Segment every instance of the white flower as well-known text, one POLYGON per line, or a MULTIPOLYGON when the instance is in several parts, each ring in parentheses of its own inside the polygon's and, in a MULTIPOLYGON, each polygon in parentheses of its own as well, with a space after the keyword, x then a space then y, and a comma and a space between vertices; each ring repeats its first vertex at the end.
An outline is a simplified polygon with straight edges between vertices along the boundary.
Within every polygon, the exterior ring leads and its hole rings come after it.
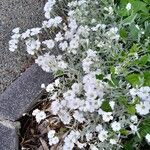
POLYGON ((78 148, 82 149, 87 146, 87 143, 80 143, 78 140, 77 143, 76 143, 78 147, 78 148))
POLYGON ((130 93, 134 98, 137 94, 137 90, 134 88, 133 88, 129 90, 130 93))
POLYGON ((58 87, 60 83, 60 79, 59 78, 55 80, 55 86, 58 87))
POLYGON ((80 99, 78 98, 72 98, 74 99, 70 99, 68 102, 68 103, 67 107, 73 110, 74 109, 78 109, 80 105, 80 99))
POLYGON ((146 137, 147 142, 150 143, 150 134, 146 134, 145 139, 146 137))
POLYGON ((92 145, 90 146, 91 150, 100 150, 94 145, 92 145))
POLYGON ((33 111, 32 115, 35 116, 37 123, 38 123, 42 122, 40 121, 43 120, 46 118, 46 113, 43 111, 41 111, 37 109, 33 111))
POLYGON ((81 123, 82 123, 86 120, 85 119, 82 113, 78 111, 75 111, 73 115, 74 118, 81 123))
MULTIPOLYGON (((76 131, 72 130, 65 138, 64 141, 66 146, 73 145, 70 147, 74 146, 74 143, 76 143, 80 137, 80 132, 75 130, 76 131)), ((64 148, 64 150, 65 150, 65 149, 64 148)))
POLYGON ((40 66, 41 66, 42 69, 47 72, 56 71, 58 70, 57 62, 55 56, 53 55, 49 55, 49 53, 45 53, 43 56, 37 56, 39 57, 35 60, 35 64, 36 63, 40 66))
POLYGON ((82 63, 82 67, 85 72, 85 73, 89 73, 90 71, 90 65, 94 63, 91 59, 92 58, 88 58, 88 57, 84 59, 83 59, 82 63))
POLYGON ((137 123, 138 121, 138 119, 136 115, 134 115, 130 117, 130 119, 133 123, 137 123))
POLYGON ((55 0, 51 0, 50 2, 50 0, 45 4, 44 8, 45 14, 45 18, 50 19, 50 14, 53 7, 56 2, 55 0))
POLYGON ((62 60, 63 61, 58 62, 58 67, 62 69, 66 69, 68 67, 67 63, 62 60))
POLYGON ((50 130, 48 133, 49 145, 57 144, 59 142, 59 138, 55 136, 55 132, 56 134, 55 130, 50 130))
POLYGON ((141 99, 145 101, 149 101, 150 103, 150 87, 146 86, 143 87, 139 88, 141 89, 137 89, 137 96, 141 98, 141 99))
POLYGON ((58 113, 58 115, 63 123, 65 124, 69 124, 70 123, 72 118, 68 111, 64 110, 60 110, 58 113))
POLYGON ((19 39, 21 35, 20 33, 19 35, 19 30, 21 29, 18 28, 14 28, 16 29, 13 29, 12 33, 13 31, 13 35, 11 36, 11 40, 9 42, 9 51, 14 52, 18 47, 19 39))
POLYGON ((34 55, 35 54, 35 50, 38 50, 40 48, 41 42, 38 40, 36 40, 32 38, 31 38, 27 40, 26 41, 27 50, 26 50, 29 54, 34 55))
POLYGON ((101 109, 99 109, 98 112, 99 115, 103 115, 105 112, 101 109))
POLYGON ((53 23, 54 27, 56 27, 62 22, 62 18, 60 16, 56 16, 54 19, 54 25, 53 23))
POLYGON ((141 115, 145 115, 149 113, 150 109, 150 103, 146 101, 142 102, 140 104, 136 104, 136 108, 135 106, 137 113, 139 113, 141 115))
POLYGON ((132 5, 130 4, 132 3, 128 3, 126 6, 127 11, 131 10, 132 5))
POLYGON ((69 90, 63 94, 63 97, 68 100, 73 99, 75 98, 75 94, 74 91, 70 90, 69 90))
POLYGON ((46 19, 50 19, 50 12, 45 12, 44 16, 45 16, 46 19))
POLYGON ((48 135, 48 136, 49 139, 53 138, 56 132, 55 130, 49 130, 48 135))
POLYGON ((20 36, 24 39, 31 37, 30 36, 31 30, 29 29, 27 30, 23 33, 22 32, 22 36, 20 36))
POLYGON ((20 28, 18 26, 16 29, 15 27, 12 31, 13 33, 18 34, 20 30, 20 28))
POLYGON ((71 40, 69 44, 70 48, 71 49, 75 49, 79 47, 79 41, 78 40, 74 38, 74 39, 71 40))
POLYGON ((51 100, 55 100, 57 97, 57 92, 56 92, 51 96, 51 100))
POLYGON ((92 139, 93 135, 92 133, 86 133, 85 137, 86 135, 86 140, 89 141, 92 139))
POLYGON ((59 138, 55 136, 56 137, 54 137, 50 140, 49 141, 50 146, 51 145, 54 144, 54 145, 58 143, 59 142, 59 138))
POLYGON ((115 41, 119 40, 119 36, 120 37, 118 33, 118 28, 116 27, 112 27, 109 29, 110 30, 106 32, 106 34, 108 37, 109 38, 112 40, 117 40, 115 41))
POLYGON ((96 108, 97 110, 97 102, 96 104, 97 101, 93 99, 89 99, 85 101, 86 106, 85 104, 85 106, 87 111, 91 112, 91 113, 95 111, 96 108))
POLYGON ((110 101, 109 104, 112 110, 114 110, 115 102, 114 101, 110 101))
POLYGON ((138 131, 137 126, 132 124, 130 124, 130 127, 134 135, 137 131, 138 131))
POLYGON ((61 41, 63 40, 63 38, 61 32, 59 32, 56 34, 55 41, 58 41, 56 42, 61 41))
POLYGON ((52 113, 55 115, 60 111, 61 107, 61 106, 58 100, 56 100, 52 102, 51 107, 52 113))
POLYGON ((93 100, 97 98, 98 96, 98 92, 95 90, 92 91, 92 87, 90 91, 90 88, 89 86, 89 91, 88 91, 84 94, 86 95, 88 100, 94 99, 93 100))
POLYGON ((15 34, 10 37, 15 40, 19 40, 19 39, 21 35, 19 34, 15 34))
POLYGON ((96 55, 97 53, 97 52, 90 49, 88 49, 87 52, 87 57, 90 58, 94 58, 94 59, 98 56, 96 55))
POLYGON ((30 35, 33 36, 39 34, 41 30, 41 28, 32 28, 31 31, 30 35))
POLYGON ((114 145, 117 144, 117 140, 115 139, 110 139, 110 144, 114 145))
POLYGON ((115 121, 112 123, 111 122, 111 126, 113 130, 114 131, 119 131, 121 128, 121 124, 119 122, 115 121))
POLYGON ((111 16, 113 13, 113 9, 110 5, 107 9, 107 7, 104 7, 104 10, 108 11, 111 16))
POLYGON ((71 31, 72 29, 73 33, 77 28, 78 27, 77 23, 75 19, 69 18, 70 20, 69 21, 69 25, 68 25, 71 31))
POLYGON ((70 143, 72 142, 68 143, 70 142, 66 143, 63 145, 63 150, 73 150, 74 146, 74 143, 70 143))
POLYGON ((66 50, 68 48, 68 44, 67 41, 63 41, 65 42, 61 42, 59 45, 59 48, 63 50, 62 51, 66 50))
POLYGON ((45 84, 43 84, 45 83, 41 84, 41 88, 44 89, 45 89, 45 84))
POLYGON ((74 93, 80 93, 81 92, 81 88, 83 86, 79 83, 74 83, 71 87, 74 93))
POLYGON ((102 114, 102 119, 103 117, 104 122, 110 122, 108 121, 113 120, 112 112, 106 112, 102 114))
POLYGON ((53 40, 46 40, 42 42, 44 44, 50 49, 54 48, 55 44, 53 40))
POLYGON ((41 111, 39 109, 35 109, 32 113, 33 116, 35 116, 41 111))
POLYGON ((103 142, 107 139, 108 135, 108 131, 102 130, 98 135, 99 140, 102 142, 103 142))
POLYGON ((103 129, 102 125, 100 124, 99 123, 96 127, 96 131, 99 132, 101 132, 103 129))
POLYGON ((46 88, 47 93, 48 92, 52 92, 54 89, 54 85, 53 84, 49 84, 46 88))
POLYGON ((17 45, 19 41, 16 39, 11 39, 9 42, 9 51, 13 52, 19 47, 17 45))

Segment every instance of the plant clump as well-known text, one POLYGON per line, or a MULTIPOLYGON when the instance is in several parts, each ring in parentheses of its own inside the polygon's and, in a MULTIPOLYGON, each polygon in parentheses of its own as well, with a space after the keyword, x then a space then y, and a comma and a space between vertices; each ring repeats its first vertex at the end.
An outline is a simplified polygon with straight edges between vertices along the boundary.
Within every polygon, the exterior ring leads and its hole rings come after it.
POLYGON ((150 147, 150 92, 150 51, 149 46, 150 44, 148 28, 150 27, 149 18, 149 5, 147 0, 143 1, 139 0, 120 0, 116 1, 112 0, 62 0, 48 0, 44 7, 45 17, 41 27, 29 29, 21 34, 18 28, 14 29, 12 38, 9 43, 10 45, 10 51, 15 51, 20 38, 24 41, 27 47, 26 51, 30 54, 36 56, 35 61, 45 72, 54 72, 55 81, 47 86, 41 83, 41 88, 45 89, 48 93, 49 105, 48 109, 35 109, 32 114, 39 125, 44 121, 49 122, 48 114, 56 118, 59 123, 59 129, 52 126, 47 130, 47 137, 50 148, 69 150, 75 149, 108 150, 118 150, 122 149, 129 150, 135 149, 139 150, 145 146, 150 147), (45 34, 49 37, 45 39, 45 34))

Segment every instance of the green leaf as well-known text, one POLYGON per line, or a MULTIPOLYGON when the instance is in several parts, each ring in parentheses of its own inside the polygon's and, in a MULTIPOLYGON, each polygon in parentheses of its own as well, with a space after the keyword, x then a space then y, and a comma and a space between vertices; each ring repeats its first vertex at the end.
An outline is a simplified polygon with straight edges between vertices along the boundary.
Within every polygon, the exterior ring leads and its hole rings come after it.
POLYGON ((98 74, 97 76, 96 74, 96 79, 101 80, 103 80, 104 76, 103 74, 98 74))
POLYGON ((127 113, 131 115, 135 115, 136 111, 135 106, 129 105, 128 104, 126 111, 127 109, 127 113))
POLYGON ((137 14, 132 14, 132 15, 124 19, 122 22, 123 25, 131 25, 129 24, 133 23, 137 16, 137 14))
POLYGON ((111 76, 112 81, 115 86, 118 86, 119 84, 119 79, 118 81, 116 77, 113 73, 111 76))
POLYGON ((136 64, 142 67, 143 66, 147 64, 145 63, 147 63, 149 59, 148 55, 145 55, 139 58, 139 59, 135 61, 135 65, 136 64))
POLYGON ((127 99, 123 96, 121 96, 118 100, 119 103, 122 107, 122 105, 127 106, 128 104, 128 103, 127 99))
POLYGON ((122 150, 135 150, 133 146, 134 140, 133 138, 132 140, 126 141, 123 147, 124 149, 122 150))
POLYGON ((150 38, 150 23, 147 27, 146 25, 145 34, 148 38, 149 36, 150 38))
POLYGON ((139 49, 137 44, 133 44, 130 50, 130 53, 133 53, 138 51, 139 49))
POLYGON ((144 86, 150 86, 150 71, 146 71, 142 74, 144 74, 144 86))
POLYGON ((126 76, 126 80, 134 87, 137 85, 138 85, 142 84, 140 82, 140 76, 141 78, 140 74, 138 74, 132 73, 134 74, 130 74, 126 76))
POLYGON ((65 75, 63 74, 65 73, 61 70, 58 70, 55 74, 54 76, 55 78, 61 76, 65 75))
POLYGON ((110 69, 111 74, 115 74, 115 67, 111 66, 110 69))
POLYGON ((139 133, 142 139, 143 138, 144 138, 148 132, 149 134, 150 132, 150 117, 145 118, 140 124, 139 127, 139 133))
POLYGON ((133 7, 133 11, 136 12, 143 11, 141 12, 148 13, 149 9, 148 11, 147 4, 139 0, 131 0, 131 3, 133 7))
POLYGON ((126 32, 125 28, 121 28, 119 32, 120 36, 124 39, 128 38, 127 37, 127 30, 126 32))
POLYGON ((104 100, 101 106, 101 109, 104 111, 109 112, 113 111, 112 110, 109 104, 109 101, 105 100, 105 102, 104 100))
POLYGON ((130 133, 127 132, 129 131, 125 129, 121 129, 120 132, 122 135, 126 136, 130 133))
POLYGON ((135 24, 131 24, 130 27, 129 38, 133 40, 133 41, 137 41, 138 39, 139 32, 140 32, 138 28, 137 30, 137 26, 136 28, 135 24))

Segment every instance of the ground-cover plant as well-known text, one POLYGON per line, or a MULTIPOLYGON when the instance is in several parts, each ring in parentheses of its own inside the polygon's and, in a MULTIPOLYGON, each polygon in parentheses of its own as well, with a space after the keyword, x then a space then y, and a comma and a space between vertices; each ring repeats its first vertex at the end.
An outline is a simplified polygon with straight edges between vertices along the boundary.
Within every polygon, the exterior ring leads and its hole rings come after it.
POLYGON ((149 20, 149 4, 148 0, 143 1, 139 0, 90 0, 68 1, 70 0, 61 1, 49 0, 45 5, 44 10, 46 19, 40 28, 29 29, 23 33, 19 33, 19 28, 14 29, 12 38, 10 41, 10 51, 15 51, 20 38, 26 43, 28 53, 35 56, 35 62, 46 72, 53 72, 55 77, 55 82, 51 83, 47 86, 41 83, 41 87, 48 91, 49 107, 45 109, 35 109, 32 114, 39 125, 45 121, 49 122, 49 117, 54 118, 58 126, 49 126, 47 134, 47 138, 50 148, 68 150, 75 149, 108 150, 112 149, 117 150, 121 149, 130 150, 135 149, 139 150, 145 146, 149 147, 150 139, 150 69, 150 50, 149 29, 150 25, 149 20), (55 56, 53 53, 55 50, 55 56))

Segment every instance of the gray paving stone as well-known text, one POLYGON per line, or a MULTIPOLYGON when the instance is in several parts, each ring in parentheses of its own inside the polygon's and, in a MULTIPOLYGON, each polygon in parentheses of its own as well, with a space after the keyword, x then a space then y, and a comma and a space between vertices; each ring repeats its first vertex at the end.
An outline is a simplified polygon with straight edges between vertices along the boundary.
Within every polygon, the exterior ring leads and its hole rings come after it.
POLYGON ((52 74, 47 73, 43 71, 40 67, 37 66, 37 64, 34 64, 28 69, 16 80, 5 90, 5 92, 0 95, 0 118, 7 119, 13 121, 17 120, 20 116, 28 110, 41 94, 42 90, 41 87, 41 83, 50 83, 53 79, 52 74))
POLYGON ((41 26, 42 20, 44 19, 43 14, 43 9, 45 1, 46 0, 0 0, 0 93, 2 93, 8 85, 18 77, 22 71, 22 68, 24 68, 24 66, 28 61, 28 60, 26 56, 27 54, 22 44, 21 48, 18 51, 13 53, 8 50, 8 43, 10 39, 12 29, 16 27, 20 27, 24 31, 29 28, 41 26))
POLYGON ((0 121, 0 150, 18 150, 18 144, 19 146, 18 140, 17 131, 15 126, 7 121, 0 121))

